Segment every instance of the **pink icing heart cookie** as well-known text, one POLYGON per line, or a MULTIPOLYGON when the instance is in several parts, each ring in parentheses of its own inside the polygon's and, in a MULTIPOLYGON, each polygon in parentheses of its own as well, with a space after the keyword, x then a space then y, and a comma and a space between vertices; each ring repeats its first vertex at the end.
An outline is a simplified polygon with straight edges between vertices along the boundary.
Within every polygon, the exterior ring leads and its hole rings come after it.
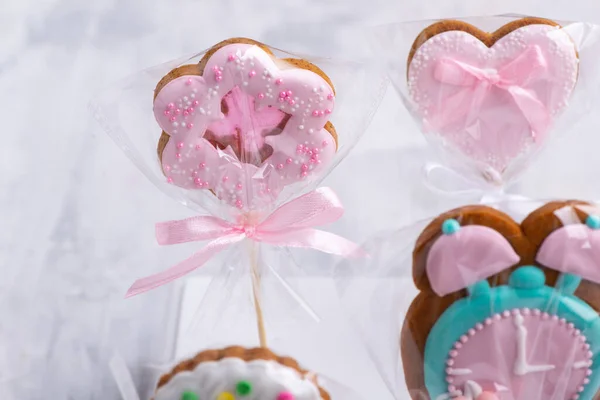
POLYGON ((318 173, 332 160, 337 148, 337 137, 333 126, 328 120, 334 108, 335 92, 329 78, 317 67, 303 60, 295 59, 277 59, 266 46, 248 39, 229 39, 211 48, 197 65, 186 65, 173 70, 160 81, 155 91, 154 108, 155 117, 163 132, 157 149, 164 173, 168 181, 182 188, 210 190, 225 203, 243 210, 257 209, 270 206, 285 186, 305 180, 318 173))
POLYGON ((576 83, 578 72, 578 57, 574 42, 555 22, 537 18, 525 18, 506 25, 490 35, 462 21, 443 21, 426 28, 414 43, 408 61, 408 91, 423 122, 425 132, 438 143, 460 157, 467 157, 483 173, 499 179, 513 162, 527 157, 544 143, 555 119, 566 107, 576 83))

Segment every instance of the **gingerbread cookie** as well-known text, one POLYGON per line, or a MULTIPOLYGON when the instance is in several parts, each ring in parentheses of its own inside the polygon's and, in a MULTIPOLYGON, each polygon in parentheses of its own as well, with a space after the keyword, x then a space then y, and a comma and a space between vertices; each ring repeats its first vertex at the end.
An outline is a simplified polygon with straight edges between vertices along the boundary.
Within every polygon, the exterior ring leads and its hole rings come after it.
POLYGON ((600 390, 600 316, 600 209, 575 201, 549 203, 530 214, 520 225, 503 212, 484 206, 468 206, 445 213, 429 224, 417 240, 413 256, 413 271, 415 283, 420 292, 408 311, 401 335, 401 350, 407 386, 413 398, 480 400, 568 400, 572 399, 591 400, 600 390))
POLYGON ((556 117, 566 108, 576 83, 578 72, 578 54, 574 43, 565 31, 555 22, 539 18, 524 18, 510 23, 491 33, 484 32, 466 22, 450 20, 438 22, 425 29, 416 39, 409 54, 407 76, 409 94, 415 105, 415 111, 421 118, 425 131, 451 152, 474 163, 485 174, 491 174, 498 180, 513 162, 524 159, 543 144, 556 117))
POLYGON ((155 395, 153 400, 330 400, 329 394, 319 386, 315 375, 300 368, 296 361, 288 357, 279 357, 266 348, 247 349, 240 347, 229 347, 221 350, 210 350, 199 353, 194 358, 181 363, 160 379, 155 395))
POLYGON ((164 174, 169 182, 186 189, 210 190, 220 199, 230 205, 245 210, 268 206, 286 186, 304 180, 320 171, 332 161, 337 148, 337 136, 329 118, 334 109, 335 95, 333 85, 325 73, 308 61, 297 59, 277 59, 267 46, 253 40, 239 38, 224 41, 211 48, 197 65, 184 65, 173 70, 160 81, 155 91, 154 114, 163 132, 158 145, 158 152, 164 174))

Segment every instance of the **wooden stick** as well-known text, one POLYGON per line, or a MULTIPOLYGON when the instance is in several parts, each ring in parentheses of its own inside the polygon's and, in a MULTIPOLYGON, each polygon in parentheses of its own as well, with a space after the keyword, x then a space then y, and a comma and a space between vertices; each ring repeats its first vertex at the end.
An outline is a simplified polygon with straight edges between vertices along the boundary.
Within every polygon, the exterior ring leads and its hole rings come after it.
POLYGON ((251 269, 253 289, 253 294, 257 323, 260 347, 265 348, 267 347, 267 339, 264 321, 264 318, 261 305, 261 298, 260 294, 261 290, 261 282, 260 273, 258 265, 258 253, 257 249, 258 245, 255 241, 250 241, 251 269))

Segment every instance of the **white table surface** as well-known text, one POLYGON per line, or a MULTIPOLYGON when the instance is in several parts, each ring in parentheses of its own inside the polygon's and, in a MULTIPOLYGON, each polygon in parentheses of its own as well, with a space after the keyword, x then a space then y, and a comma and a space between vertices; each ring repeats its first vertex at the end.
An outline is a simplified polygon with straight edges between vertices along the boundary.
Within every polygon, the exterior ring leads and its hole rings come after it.
MULTIPOLYGON (((173 313, 178 314, 177 286, 168 286, 126 301, 121 296, 136 276, 161 269, 193 251, 194 245, 159 248, 153 239, 153 222, 192 215, 152 186, 98 127, 85 108, 93 92, 130 73, 206 47, 222 39, 237 35, 249 36, 278 47, 311 54, 343 54, 348 57, 366 50, 357 45, 355 25, 404 20, 515 12, 559 18, 600 22, 600 3, 595 0, 559 2, 540 0, 481 1, 477 0, 394 1, 388 0, 293 1, 94 0, 4 0, 0 6, 0 91, 3 95, 0 116, 6 122, 0 149, 0 333, 0 396, 4 399, 119 399, 118 392, 106 365, 117 348, 131 368, 140 393, 150 392, 157 372, 146 366, 158 360, 168 361, 166 350, 173 313)), ((474 199, 442 199, 433 197, 420 183, 420 167, 430 154, 395 92, 389 89, 367 133, 351 155, 324 182, 336 190, 348 209, 345 217, 329 229, 359 242, 379 231, 399 227, 408 222, 474 199), (384 185, 372 176, 384 174, 394 184, 384 185)), ((599 198, 600 142, 598 114, 591 113, 576 131, 557 140, 522 179, 521 191, 528 196, 599 198)), ((385 387, 377 380, 372 365, 363 361, 366 353, 355 344, 356 350, 345 357, 323 359, 319 367, 335 378, 354 386, 359 393, 385 396, 385 387)), ((332 262, 312 252, 300 252, 296 258, 315 272, 332 262)), ((331 298, 322 298, 327 324, 342 324, 342 314, 331 298)), ((307 354, 307 362, 320 363, 307 354)))

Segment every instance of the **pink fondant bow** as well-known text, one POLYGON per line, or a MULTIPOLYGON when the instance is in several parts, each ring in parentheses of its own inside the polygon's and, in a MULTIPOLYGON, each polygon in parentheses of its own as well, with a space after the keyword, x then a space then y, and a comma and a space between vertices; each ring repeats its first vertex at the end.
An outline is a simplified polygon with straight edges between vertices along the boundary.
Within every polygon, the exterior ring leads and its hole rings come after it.
MULTIPOLYGON (((492 87, 506 90, 510 95, 530 125, 534 139, 540 139, 545 133, 550 123, 550 116, 545 106, 537 97, 534 91, 526 89, 523 87, 537 76, 541 75, 547 69, 547 63, 539 47, 534 45, 529 47, 513 60, 499 69, 486 69, 473 66, 451 58, 443 58, 438 61, 434 69, 434 78, 444 84, 465 87, 445 100, 440 110, 440 115, 430 121, 432 129, 439 129, 455 122, 466 116, 468 123, 479 114, 483 102, 492 87)), ((491 112, 501 112, 492 109, 491 112)))
POLYGON ((126 298, 148 291, 177 279, 197 269, 218 253, 232 245, 245 239, 266 243, 277 246, 309 248, 346 257, 366 255, 356 244, 335 234, 315 229, 315 227, 336 221, 343 215, 344 209, 336 194, 329 188, 319 188, 281 206, 260 223, 248 221, 236 224, 212 216, 199 216, 177 221, 164 222, 156 224, 156 235, 158 243, 162 245, 170 245, 195 241, 211 240, 206 246, 187 259, 159 273, 137 280, 127 292, 126 298))

